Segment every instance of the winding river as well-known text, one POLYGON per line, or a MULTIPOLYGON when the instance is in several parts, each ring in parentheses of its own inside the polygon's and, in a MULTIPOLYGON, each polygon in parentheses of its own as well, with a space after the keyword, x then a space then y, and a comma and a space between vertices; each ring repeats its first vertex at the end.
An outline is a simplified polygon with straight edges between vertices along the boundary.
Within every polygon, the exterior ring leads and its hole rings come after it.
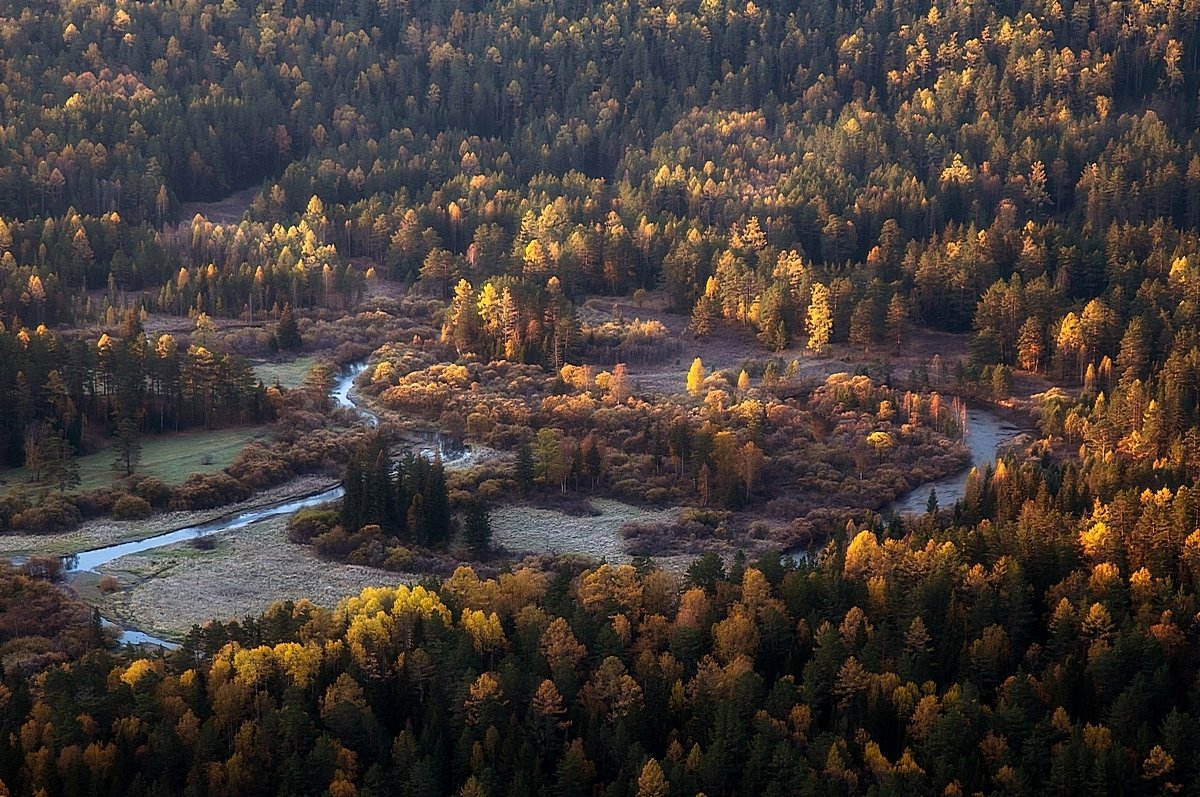
MULTIPOLYGON (((243 528, 269 518, 292 514, 300 510, 338 499, 345 493, 342 486, 338 485, 317 493, 250 510, 138 540, 110 545, 78 553, 65 559, 68 573, 97 572, 99 568, 119 558, 198 538, 243 528)), ((339 377, 330 394, 336 406, 356 411, 363 421, 372 426, 378 425, 380 418, 359 404, 352 395, 355 380, 368 366, 364 361, 352 365, 339 377)), ((443 463, 461 465, 471 461, 471 448, 458 445, 452 445, 441 433, 429 432, 419 453, 431 459, 438 455, 443 463)), ((135 629, 122 626, 102 617, 103 625, 122 628, 119 642, 131 644, 151 644, 175 649, 175 644, 135 629)))
MULTIPOLYGON (((345 491, 338 485, 311 495, 289 500, 138 540, 116 544, 81 552, 66 559, 67 571, 71 573, 98 572, 99 568, 121 557, 146 551, 201 537, 239 529, 272 517, 292 514, 302 509, 322 504, 340 498, 345 491)), ((350 396, 355 378, 366 369, 367 363, 354 364, 338 380, 331 394, 336 405, 357 411, 365 422, 373 426, 379 423, 378 417, 357 404, 350 396)), ((172 649, 178 645, 133 628, 123 626, 102 617, 102 625, 122 628, 119 642, 127 644, 150 644, 172 649)))
POLYGON ((884 509, 883 514, 900 513, 922 513, 926 511, 930 490, 935 489, 939 507, 951 507, 965 495, 966 482, 972 468, 982 469, 993 462, 1002 448, 1024 430, 982 406, 968 405, 964 442, 970 453, 970 463, 958 472, 934 481, 919 485, 884 509))
MULTIPOLYGON (((120 543, 82 552, 65 559, 69 573, 93 572, 118 558, 197 538, 240 529, 269 518, 285 515, 340 498, 344 492, 341 484, 317 493, 242 512, 214 520, 134 541, 120 543)), ((968 421, 964 441, 970 451, 971 461, 963 470, 941 479, 918 486, 889 506, 885 512, 924 512, 931 487, 936 490, 940 506, 950 506, 964 496, 967 477, 972 467, 982 467, 994 460, 1000 448, 1023 430, 989 410, 978 406, 968 407, 968 421)), ((354 380, 368 367, 364 361, 353 365, 340 376, 330 394, 336 405, 357 412, 364 422, 375 427, 380 418, 356 402, 352 395, 354 380)), ((419 454, 429 457, 440 456, 443 462, 468 463, 472 456, 471 448, 448 444, 444 436, 430 431, 419 454)), ((165 648, 176 648, 175 644, 133 628, 123 627, 103 617, 102 624, 121 628, 120 642, 124 643, 158 645, 165 648)), ((803 556, 805 552, 791 552, 803 556)))

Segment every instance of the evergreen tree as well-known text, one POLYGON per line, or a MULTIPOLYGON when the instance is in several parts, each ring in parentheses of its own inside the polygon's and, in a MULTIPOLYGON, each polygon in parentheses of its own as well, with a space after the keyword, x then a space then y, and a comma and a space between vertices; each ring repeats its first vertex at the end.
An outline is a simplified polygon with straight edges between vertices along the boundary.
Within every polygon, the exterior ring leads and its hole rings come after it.
POLYGON ((490 524, 490 513, 488 507, 483 501, 477 499, 469 502, 464 511, 463 530, 463 536, 464 542, 471 554, 477 558, 481 558, 486 555, 489 550, 492 532, 490 524))
POLYGON ((527 493, 532 489, 535 478, 535 466, 532 445, 526 440, 518 446, 515 455, 514 477, 518 488, 522 493, 527 493))
POLYGON ((42 471, 44 480, 61 492, 79 485, 81 481, 79 465, 74 455, 74 449, 70 442, 66 440, 61 430, 55 430, 46 437, 43 456, 44 462, 42 471))
POLYGON ((303 344, 295 318, 290 304, 285 304, 278 323, 275 334, 280 348, 286 350, 299 349, 303 344))
POLYGON ((123 471, 125 476, 131 476, 137 468, 140 461, 142 450, 140 435, 140 423, 131 418, 122 418, 117 425, 114 449, 115 459, 112 467, 118 471, 123 471))

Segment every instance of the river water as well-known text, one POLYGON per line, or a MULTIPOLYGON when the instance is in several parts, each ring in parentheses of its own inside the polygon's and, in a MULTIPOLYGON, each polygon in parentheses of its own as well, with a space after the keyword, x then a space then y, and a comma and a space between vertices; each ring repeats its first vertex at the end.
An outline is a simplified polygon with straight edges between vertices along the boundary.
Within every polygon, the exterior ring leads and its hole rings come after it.
MULTIPOLYGON (((985 407, 969 405, 967 409, 967 422, 963 442, 967 446, 970 456, 970 463, 955 473, 918 486, 901 496, 880 511, 885 518, 893 513, 901 514, 922 513, 927 511, 928 500, 931 488, 936 490, 939 507, 948 508, 964 497, 967 480, 973 468, 983 469, 994 462, 1002 448, 1025 430, 1006 420, 985 407)), ((789 556, 798 561, 808 561, 814 557, 814 551, 807 547, 798 547, 785 551, 785 556, 789 556)))
MULTIPOLYGON (((269 518, 286 515, 340 498, 345 493, 341 485, 311 495, 274 504, 138 540, 111 545, 79 553, 66 559, 67 572, 98 572, 99 568, 119 558, 198 538, 243 528, 269 518)), ((330 394, 336 406, 356 411, 364 422, 372 426, 379 424, 378 416, 358 404, 351 395, 355 380, 368 366, 364 361, 352 365, 338 378, 330 394)), ((451 443, 441 433, 429 432, 419 454, 431 459, 438 455, 444 464, 464 465, 472 458, 471 448, 451 443)), ((122 627, 121 642, 131 644, 152 644, 172 649, 178 646, 135 629, 122 627)), ((104 618, 104 625, 121 627, 104 618)))
MULTIPOLYGON (((344 494, 343 488, 339 485, 315 494, 274 504, 138 540, 111 545, 79 553, 66 559, 68 573, 97 572, 99 568, 121 557, 227 531, 237 530, 272 517, 292 514, 300 510, 338 499, 344 494)), ((354 380, 367 367, 365 362, 351 367, 337 380, 331 396, 337 406, 356 410, 365 422, 373 426, 378 423, 378 417, 356 404, 350 396, 354 380)), ((119 641, 126 644, 150 644, 172 649, 178 645, 132 628, 126 628, 102 617, 103 625, 123 628, 119 641)))
MULTIPOLYGON (((122 557, 201 537, 239 529, 272 517, 287 515, 340 498, 344 491, 339 485, 312 495, 293 499, 135 541, 116 544, 82 552, 66 560, 68 572, 95 572, 102 566, 122 557)), ((1019 428, 983 407, 968 407, 964 442, 970 451, 971 463, 961 471, 933 482, 918 486, 885 509, 883 514, 924 512, 931 487, 936 489, 939 504, 944 507, 951 506, 964 495, 967 476, 973 467, 982 467, 994 461, 999 449, 1021 432, 1019 428)), ((330 395, 337 406, 354 410, 370 425, 378 425, 379 418, 354 401, 351 395, 355 378, 368 366, 364 362, 355 364, 339 377, 330 395)), ((472 457, 471 448, 448 444, 443 435, 431 431, 420 454, 430 458, 439 455, 443 462, 468 463, 472 457)), ((121 643, 160 645, 166 649, 178 646, 133 628, 122 628, 121 643)), ((789 552, 793 556, 806 557, 808 552, 798 550, 789 552)), ((104 625, 117 625, 106 619, 104 625)))
POLYGON ((930 490, 935 488, 939 506, 943 508, 951 507, 965 495, 966 482, 972 468, 982 469, 993 462, 1001 448, 1022 433, 1022 429, 989 410, 979 406, 967 406, 967 423, 964 441, 970 452, 970 464, 960 471, 940 479, 916 487, 883 510, 883 514, 900 513, 922 513, 926 511, 930 490))

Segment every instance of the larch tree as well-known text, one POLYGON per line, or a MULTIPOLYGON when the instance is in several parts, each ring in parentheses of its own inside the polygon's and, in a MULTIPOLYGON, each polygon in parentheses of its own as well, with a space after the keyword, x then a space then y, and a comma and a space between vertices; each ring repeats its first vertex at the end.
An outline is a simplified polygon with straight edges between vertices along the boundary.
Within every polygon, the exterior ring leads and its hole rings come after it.
POLYGON ((821 283, 814 283, 812 287, 812 294, 806 318, 806 329, 808 336, 807 347, 816 354, 822 354, 830 341, 833 329, 833 319, 828 288, 821 283))
POLYGON ((702 361, 700 357, 696 357, 693 362, 688 372, 686 384, 688 393, 694 397, 698 397, 703 393, 705 378, 705 370, 702 361))

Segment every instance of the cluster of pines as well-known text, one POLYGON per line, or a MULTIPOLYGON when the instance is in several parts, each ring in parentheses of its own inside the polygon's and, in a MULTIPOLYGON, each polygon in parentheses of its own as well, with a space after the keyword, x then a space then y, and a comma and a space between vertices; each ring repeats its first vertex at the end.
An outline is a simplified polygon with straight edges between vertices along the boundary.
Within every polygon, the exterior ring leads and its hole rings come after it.
POLYGON ((450 504, 443 466, 438 458, 431 459, 410 452, 397 462, 393 461, 384 442, 376 440, 361 453, 351 458, 344 473, 345 496, 343 500, 340 520, 347 533, 354 533, 366 526, 376 525, 386 534, 408 543, 426 547, 440 547, 450 541, 453 527, 450 504))

